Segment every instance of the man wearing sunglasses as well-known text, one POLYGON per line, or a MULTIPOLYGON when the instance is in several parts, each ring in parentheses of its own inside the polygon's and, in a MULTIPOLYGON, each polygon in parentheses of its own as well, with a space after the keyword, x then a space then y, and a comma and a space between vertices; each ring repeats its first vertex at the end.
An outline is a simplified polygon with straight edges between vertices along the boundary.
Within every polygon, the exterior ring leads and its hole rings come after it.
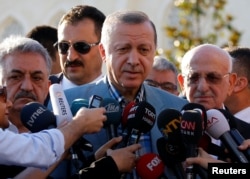
MULTIPOLYGON (((102 77, 102 60, 98 49, 98 45, 100 41, 102 25, 105 19, 105 15, 101 11, 94 7, 86 5, 78 5, 71 8, 71 10, 64 15, 61 19, 58 26, 58 42, 54 44, 55 48, 58 48, 62 73, 56 75, 58 78, 57 83, 61 83, 64 89, 66 89, 93 82, 97 81, 98 79, 102 77)), ((50 78, 54 79, 56 76, 50 78)))
POLYGON ((177 86, 178 83, 177 78, 178 72, 174 64, 169 61, 166 59, 160 56, 156 56, 155 55, 152 69, 147 78, 145 81, 147 84, 152 86, 157 87, 161 89, 169 92, 175 95, 177 95, 179 94, 177 86))

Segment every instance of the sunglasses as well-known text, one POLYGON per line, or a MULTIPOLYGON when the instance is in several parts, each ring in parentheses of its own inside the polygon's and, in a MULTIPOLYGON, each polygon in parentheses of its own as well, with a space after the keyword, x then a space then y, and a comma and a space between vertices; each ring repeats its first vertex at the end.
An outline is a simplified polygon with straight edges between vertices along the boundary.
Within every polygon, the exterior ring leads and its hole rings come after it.
POLYGON ((68 51, 71 46, 73 46, 74 50, 75 50, 79 53, 83 54, 87 54, 90 51, 91 47, 95 46, 99 44, 99 42, 93 43, 89 43, 82 41, 76 42, 72 44, 68 42, 64 41, 60 42, 56 42, 53 46, 59 49, 59 53, 63 54, 63 55, 67 54, 68 51))
POLYGON ((7 100, 7 91, 5 86, 1 86, 3 87, 0 87, 0 99, 2 102, 6 102, 7 100))
POLYGON ((147 79, 146 78, 145 83, 151 86, 158 87, 159 87, 164 90, 167 91, 173 92, 173 91, 177 90, 177 86, 170 82, 159 83, 153 80, 147 79))
POLYGON ((221 80, 228 75, 230 75, 230 73, 225 73, 227 74, 223 75, 215 73, 211 72, 213 73, 208 73, 204 76, 198 73, 195 73, 184 76, 186 75, 183 76, 187 78, 188 85, 189 84, 197 84, 199 82, 200 78, 204 78, 205 79, 207 83, 212 84, 219 84, 223 81, 221 80))

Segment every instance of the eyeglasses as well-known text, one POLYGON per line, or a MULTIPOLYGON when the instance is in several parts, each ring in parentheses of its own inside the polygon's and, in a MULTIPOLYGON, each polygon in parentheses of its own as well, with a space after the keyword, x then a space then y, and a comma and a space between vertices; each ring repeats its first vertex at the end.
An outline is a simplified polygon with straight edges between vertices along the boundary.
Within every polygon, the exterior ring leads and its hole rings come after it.
POLYGON ((170 91, 171 92, 177 90, 177 86, 170 82, 159 83, 153 80, 147 79, 145 81, 146 84, 151 85, 149 86, 159 87, 166 91, 170 91))
POLYGON ((64 55, 67 54, 68 50, 69 50, 70 46, 74 46, 72 47, 78 52, 82 54, 86 54, 90 51, 91 47, 95 46, 99 44, 99 42, 93 43, 89 43, 82 41, 76 42, 72 44, 68 42, 64 41, 60 42, 57 42, 52 46, 57 47, 58 47, 60 53, 64 55))
POLYGON ((219 84, 223 81, 221 80, 228 75, 232 74, 231 73, 227 73, 224 75, 219 74, 213 72, 205 74, 205 77, 202 75, 198 73, 194 73, 187 75, 182 75, 187 78, 188 85, 189 84, 197 84, 200 79, 201 78, 205 78, 206 82, 210 84, 219 84))
POLYGON ((7 100, 7 91, 5 86, 1 86, 0 89, 0 99, 2 102, 6 102, 7 100))

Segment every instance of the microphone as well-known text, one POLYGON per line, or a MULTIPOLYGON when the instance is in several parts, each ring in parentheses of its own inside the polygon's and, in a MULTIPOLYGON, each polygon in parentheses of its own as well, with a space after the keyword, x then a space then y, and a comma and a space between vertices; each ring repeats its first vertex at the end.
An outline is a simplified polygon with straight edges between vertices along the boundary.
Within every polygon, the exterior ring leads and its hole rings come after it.
POLYGON ((205 130, 207 125, 207 116, 205 107, 203 105, 196 103, 187 103, 187 104, 183 106, 181 112, 182 110, 182 113, 187 110, 194 110, 200 112, 200 113, 202 117, 203 130, 205 130))
POLYGON ((185 174, 184 169, 181 162, 183 162, 185 159, 185 149, 182 144, 182 141, 179 141, 179 146, 178 144, 174 144, 168 141, 169 140, 163 137, 162 137, 157 140, 157 149, 160 157, 165 165, 170 169, 172 169, 177 179, 183 179, 185 178, 185 174))
POLYGON ((244 153, 239 150, 238 151, 238 146, 234 139, 232 137, 230 132, 230 128, 227 120, 223 114, 218 110, 214 109, 211 109, 207 111, 208 123, 206 131, 214 138, 216 139, 220 139, 222 142, 233 156, 233 159, 240 163, 248 163, 248 161, 244 153))
POLYGON ((164 175, 164 165, 162 161, 159 156, 153 153, 148 153, 146 154, 145 154, 139 158, 136 164, 136 170, 137 174, 142 178, 140 179, 154 179, 159 178, 164 175))
POLYGON ((89 102, 88 100, 79 98, 80 99, 76 99, 72 101, 70 108, 71 111, 73 116, 75 116, 78 110, 82 107, 88 108, 89 106, 89 102))
POLYGON ((70 108, 65 95, 63 91, 62 86, 59 84, 55 83, 50 86, 49 91, 52 108, 54 113, 57 117, 57 126, 59 126, 66 121, 68 122, 72 120, 73 116, 70 110, 70 108))
POLYGON ((128 115, 127 122, 126 127, 127 125, 127 135, 125 136, 125 140, 126 146, 139 142, 141 134, 149 132, 154 125, 156 117, 156 114, 155 109, 152 105, 145 101, 141 101, 133 106, 130 110, 128 115))
POLYGON ((122 121, 121 122, 123 131, 127 126, 127 123, 129 112, 132 107, 134 107, 135 104, 137 104, 133 101, 129 102, 124 108, 122 114, 122 121))
POLYGON ((54 128, 56 125, 56 118, 52 112, 48 110, 47 109, 45 106, 37 102, 31 102, 24 105, 24 106, 21 111, 20 117, 23 124, 23 125, 33 133, 37 132, 50 128, 54 128))
POLYGON ((100 106, 105 108, 106 110, 106 111, 105 115, 107 116, 107 120, 104 123, 104 128, 106 129, 109 140, 113 138, 118 136, 117 131, 118 126, 120 123, 121 118, 122 114, 120 106, 117 100, 116 100, 112 98, 104 98, 101 103, 100 106))
MULTIPOLYGON (((201 113, 195 110, 187 110, 183 112, 183 113, 180 125, 181 137, 182 135, 183 142, 186 147, 186 157, 196 157, 198 154, 197 148, 199 140, 200 140, 203 134, 203 125, 201 113)), ((190 166, 186 168, 186 178, 189 179, 195 178, 196 173, 195 172, 196 169, 195 169, 193 165, 190 165, 190 166)))

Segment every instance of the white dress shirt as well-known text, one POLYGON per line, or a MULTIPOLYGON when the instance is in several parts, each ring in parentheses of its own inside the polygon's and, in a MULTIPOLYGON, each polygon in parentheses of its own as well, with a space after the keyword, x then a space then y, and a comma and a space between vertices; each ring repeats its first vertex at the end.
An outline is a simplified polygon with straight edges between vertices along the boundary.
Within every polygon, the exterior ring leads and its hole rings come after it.
POLYGON ((43 168, 47 168, 55 162, 60 158, 64 151, 64 143, 65 145, 64 137, 60 130, 56 129, 45 130, 38 133, 33 133, 31 134, 27 133, 17 134, 8 130, 4 130, 0 128, 0 164, 9 165, 25 166, 27 167, 29 166, 43 168))
POLYGON ((234 116, 248 123, 250 123, 250 106, 236 113, 234 116))

